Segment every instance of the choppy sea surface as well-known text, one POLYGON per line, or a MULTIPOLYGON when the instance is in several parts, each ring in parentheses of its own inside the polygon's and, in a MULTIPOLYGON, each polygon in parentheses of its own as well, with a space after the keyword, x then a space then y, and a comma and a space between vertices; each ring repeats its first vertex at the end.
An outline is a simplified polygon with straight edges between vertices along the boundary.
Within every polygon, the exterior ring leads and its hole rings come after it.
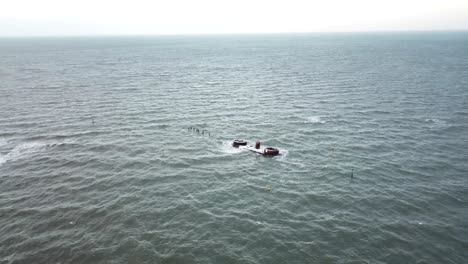
POLYGON ((437 33, 337 34, 75 38, 0 38, 0 263, 468 263, 468 32, 437 33), (280 148, 285 155, 271 158, 232 148, 230 142, 237 138, 280 148))

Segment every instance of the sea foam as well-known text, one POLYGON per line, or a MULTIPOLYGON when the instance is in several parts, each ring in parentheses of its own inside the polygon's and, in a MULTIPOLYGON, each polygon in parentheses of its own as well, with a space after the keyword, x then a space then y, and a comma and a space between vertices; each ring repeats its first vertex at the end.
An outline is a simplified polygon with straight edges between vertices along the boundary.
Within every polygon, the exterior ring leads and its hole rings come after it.
POLYGON ((42 150, 48 146, 48 144, 36 142, 29 142, 31 143, 26 143, 20 144, 15 147, 9 152, 5 155, 0 157, 0 165, 1 165, 9 161, 11 161, 24 157, 42 150))
POLYGON ((321 117, 317 116, 311 116, 306 118, 306 122, 305 120, 304 123, 317 123, 322 124, 326 122, 321 119, 321 117))

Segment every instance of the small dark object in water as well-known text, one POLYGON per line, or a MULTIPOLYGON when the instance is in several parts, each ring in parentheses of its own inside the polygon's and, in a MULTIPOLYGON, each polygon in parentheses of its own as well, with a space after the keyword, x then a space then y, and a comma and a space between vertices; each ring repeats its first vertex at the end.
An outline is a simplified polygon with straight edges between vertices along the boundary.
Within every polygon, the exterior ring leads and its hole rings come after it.
POLYGON ((236 139, 236 140, 233 141, 232 146, 234 147, 245 146, 247 145, 247 141, 241 140, 236 139))
POLYGON ((352 179, 354 176, 354 169, 352 167, 352 172, 350 176, 352 179))
POLYGON ((260 149, 260 143, 261 145, 260 141, 257 141, 255 145, 255 149, 260 149))
POLYGON ((264 153, 263 153, 264 155, 273 156, 279 155, 279 150, 275 148, 269 147, 268 147, 264 149, 264 153))

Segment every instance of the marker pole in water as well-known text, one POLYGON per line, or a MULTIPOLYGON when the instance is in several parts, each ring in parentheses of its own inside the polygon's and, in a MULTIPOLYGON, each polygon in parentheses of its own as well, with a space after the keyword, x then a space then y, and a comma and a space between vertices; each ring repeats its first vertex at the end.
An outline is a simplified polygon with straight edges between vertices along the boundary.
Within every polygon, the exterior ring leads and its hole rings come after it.
POLYGON ((352 172, 350 176, 352 179, 354 176, 354 168, 352 168, 352 172))

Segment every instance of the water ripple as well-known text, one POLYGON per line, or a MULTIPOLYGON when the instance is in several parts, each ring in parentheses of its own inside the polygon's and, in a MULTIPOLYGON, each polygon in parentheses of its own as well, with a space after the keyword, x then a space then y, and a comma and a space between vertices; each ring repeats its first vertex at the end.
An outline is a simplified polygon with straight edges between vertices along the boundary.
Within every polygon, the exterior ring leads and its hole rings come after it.
POLYGON ((0 45, 0 55, 3 75, 0 94, 0 263, 254 263, 464 263, 467 258, 467 154, 468 144, 466 74, 468 59, 465 34, 446 35, 329 35, 135 38, 3 40, 0 45), (271 159, 230 145, 237 138, 279 148, 283 155, 271 159))

